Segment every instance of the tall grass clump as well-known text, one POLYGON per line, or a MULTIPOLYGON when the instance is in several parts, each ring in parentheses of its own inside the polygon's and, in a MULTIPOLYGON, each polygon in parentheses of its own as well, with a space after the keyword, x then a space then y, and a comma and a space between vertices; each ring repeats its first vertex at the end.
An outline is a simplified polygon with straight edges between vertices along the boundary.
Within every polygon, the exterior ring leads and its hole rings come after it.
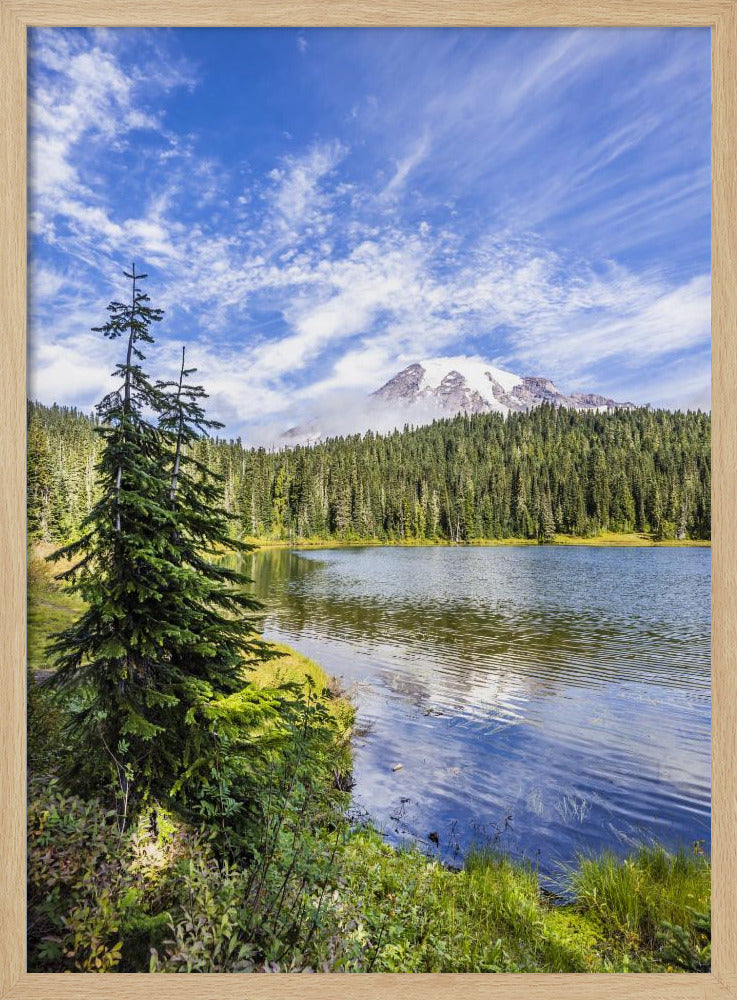
POLYGON ((710 865, 708 860, 697 852, 690 854, 683 850, 671 855, 662 846, 644 846, 624 861, 609 852, 595 859, 580 857, 578 867, 569 873, 568 879, 579 908, 597 916, 601 923, 619 936, 628 945, 655 949, 661 939, 664 924, 687 928, 694 922, 695 915, 703 913, 710 903, 710 865))
POLYGON ((452 870, 414 848, 393 849, 371 830, 355 832, 343 851, 341 867, 342 880, 333 901, 340 928, 340 966, 347 971, 400 972, 513 972, 540 971, 559 972, 596 971, 601 964, 595 949, 597 934, 585 914, 560 914, 542 897, 534 871, 498 854, 473 852, 462 870, 452 870))

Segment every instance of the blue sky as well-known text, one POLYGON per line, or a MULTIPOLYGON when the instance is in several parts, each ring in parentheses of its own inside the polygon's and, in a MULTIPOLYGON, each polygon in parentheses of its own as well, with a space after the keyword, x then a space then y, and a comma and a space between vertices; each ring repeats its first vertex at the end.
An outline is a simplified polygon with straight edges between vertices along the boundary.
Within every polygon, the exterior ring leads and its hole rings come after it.
POLYGON ((104 320, 107 301, 126 293, 121 271, 133 261, 149 274, 148 294, 167 313, 149 357, 154 375, 169 374, 184 341, 228 435, 260 442, 309 417, 331 414, 351 430, 351 405, 409 363, 437 355, 477 355, 520 374, 548 375, 565 391, 582 390, 674 408, 710 406, 710 37, 700 29, 32 29, 29 42, 30 396, 89 409, 105 390, 120 347, 89 330, 104 320))

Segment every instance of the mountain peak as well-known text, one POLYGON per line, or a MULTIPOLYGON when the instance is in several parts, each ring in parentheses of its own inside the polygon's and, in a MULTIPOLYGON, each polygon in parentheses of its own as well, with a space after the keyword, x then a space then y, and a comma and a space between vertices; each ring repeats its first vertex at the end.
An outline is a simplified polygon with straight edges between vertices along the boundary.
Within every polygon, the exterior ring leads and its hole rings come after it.
POLYGON ((350 417, 345 413, 311 421, 291 428, 280 437, 283 445, 314 444, 326 436, 366 430, 385 432, 408 423, 418 425, 462 413, 472 414, 494 412, 505 414, 529 410, 543 403, 579 410, 611 411, 618 408, 633 409, 636 405, 630 402, 622 403, 595 393, 564 393, 546 376, 522 376, 500 368, 479 356, 462 356, 432 357, 409 364, 367 397, 352 403, 350 417))
POLYGON ((591 393, 574 393, 566 396, 549 378, 542 376, 521 376, 500 368, 479 357, 456 356, 426 359, 412 364, 398 373, 372 394, 373 399, 412 409, 420 406, 424 411, 437 409, 436 416, 452 413, 512 412, 528 410, 545 402, 558 406, 581 410, 591 409, 607 411, 619 408, 635 408, 633 403, 617 403, 614 399, 591 393))

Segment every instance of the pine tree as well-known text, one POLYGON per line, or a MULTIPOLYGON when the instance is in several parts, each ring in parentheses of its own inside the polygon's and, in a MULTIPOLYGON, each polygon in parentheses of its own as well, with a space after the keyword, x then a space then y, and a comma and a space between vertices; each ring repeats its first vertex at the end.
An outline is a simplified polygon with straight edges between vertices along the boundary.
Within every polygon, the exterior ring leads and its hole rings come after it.
POLYGON ((51 560, 70 559, 74 565, 58 576, 87 603, 87 609, 75 623, 57 636, 51 648, 57 669, 52 682, 65 693, 76 692, 81 700, 75 719, 82 752, 80 758, 103 749, 116 776, 123 817, 127 814, 133 774, 145 769, 146 750, 165 729, 157 719, 162 709, 173 702, 162 683, 161 654, 165 639, 156 612, 160 591, 160 545, 171 524, 160 473, 166 458, 161 434, 144 414, 159 410, 162 398, 142 368, 142 344, 154 342, 149 327, 162 319, 162 311, 149 308, 147 296, 137 286, 145 275, 136 275, 134 267, 131 273, 124 272, 132 286, 131 303, 110 302, 108 322, 95 330, 110 339, 127 338, 125 361, 115 366, 120 385, 97 406, 103 448, 97 467, 100 497, 82 524, 81 538, 51 555, 51 560))
POLYGON ((193 455, 192 444, 221 423, 207 419, 200 402, 208 397, 202 386, 189 386, 184 381, 197 370, 184 368, 185 349, 178 382, 159 382, 156 387, 166 395, 159 428, 172 445, 168 491, 172 522, 164 554, 168 559, 169 584, 158 609, 174 626, 166 646, 169 660, 180 668, 187 683, 196 686, 189 707, 220 694, 231 693, 243 686, 242 670, 244 655, 252 660, 272 655, 269 647, 257 636, 253 616, 262 606, 243 589, 252 581, 223 563, 224 555, 249 553, 254 547, 231 537, 230 515, 223 505, 223 477, 193 455))
POLYGON ((204 465, 185 453, 196 433, 210 428, 198 403, 205 391, 183 386, 188 373, 183 364, 176 393, 167 382, 154 385, 143 369, 142 345, 152 343, 151 325, 162 320, 162 310, 153 309, 138 284, 146 276, 123 272, 133 285, 130 303, 111 302, 108 322, 96 329, 109 339, 127 338, 125 361, 114 369, 120 386, 104 398, 97 408, 102 449, 97 467, 99 497, 82 524, 82 537, 50 556, 72 560, 72 567, 58 575, 87 605, 79 620, 56 637, 51 649, 57 668, 52 681, 63 696, 77 695, 72 727, 80 750, 74 763, 79 774, 92 771, 92 780, 100 780, 94 766, 102 751, 114 776, 122 827, 133 803, 168 792, 186 764, 190 740, 197 737, 197 715, 209 698, 241 687, 239 652, 260 651, 252 625, 241 617, 255 602, 229 589, 243 578, 211 561, 214 549, 233 550, 215 479, 204 465))
POLYGON ((35 414, 30 416, 28 428, 27 475, 27 530, 29 538, 47 539, 49 535, 51 499, 53 478, 50 452, 47 436, 35 414))
POLYGON ((553 516, 550 492, 546 489, 542 497, 539 510, 538 527, 538 541, 542 544, 549 544, 555 541, 555 521, 553 516))
MULTIPOLYGON (((478 414, 473 419, 455 418, 407 431, 335 439, 288 451, 245 450, 240 443, 199 439, 189 449, 204 465, 213 465, 228 476, 228 508, 233 510, 232 534, 264 535, 283 529, 286 535, 380 538, 423 537, 417 505, 423 509, 425 538, 465 538, 469 524, 473 535, 536 538, 544 492, 548 488, 556 533, 595 536, 601 529, 682 534, 693 539, 710 536, 710 416, 635 410, 602 415, 542 407, 522 415, 478 414), (470 510, 468 481, 473 489, 474 509, 470 510)), ((71 410, 29 406, 48 439, 51 483, 47 508, 48 538, 74 536, 95 495, 86 466, 100 454, 91 421, 71 410)), ((29 523, 36 525, 42 517, 43 493, 29 491, 29 523)))

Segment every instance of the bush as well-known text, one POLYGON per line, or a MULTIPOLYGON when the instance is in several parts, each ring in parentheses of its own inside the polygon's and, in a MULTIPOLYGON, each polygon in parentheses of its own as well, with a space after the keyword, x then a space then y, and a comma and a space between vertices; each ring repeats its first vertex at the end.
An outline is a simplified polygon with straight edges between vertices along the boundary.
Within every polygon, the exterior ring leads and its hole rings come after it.
POLYGON ((115 812, 106 810, 98 799, 85 800, 62 790, 55 778, 31 782, 28 813, 28 971, 129 971, 139 970, 142 949, 145 963, 152 943, 162 940, 168 918, 162 916, 180 890, 180 868, 184 858, 207 856, 209 847, 198 835, 161 814, 143 813, 125 835, 119 833, 115 812))

